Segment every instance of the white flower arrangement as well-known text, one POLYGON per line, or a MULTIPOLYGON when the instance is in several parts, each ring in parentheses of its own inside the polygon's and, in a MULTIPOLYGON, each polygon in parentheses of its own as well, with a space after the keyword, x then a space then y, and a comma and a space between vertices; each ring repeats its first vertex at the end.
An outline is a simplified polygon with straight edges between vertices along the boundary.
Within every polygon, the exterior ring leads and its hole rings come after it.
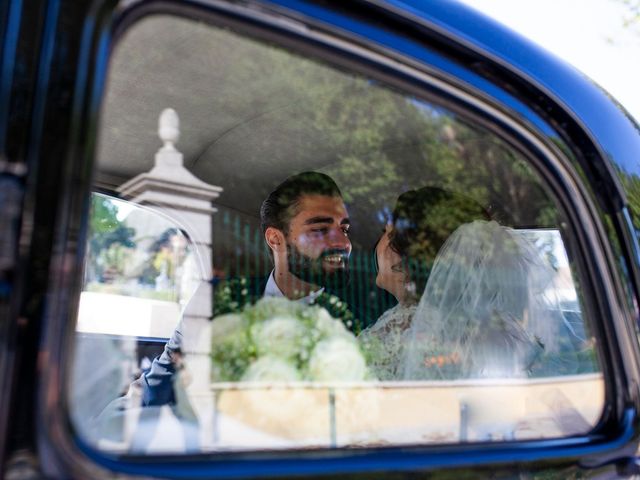
POLYGON ((315 347, 312 353, 309 361, 308 370, 309 377, 319 381, 358 381, 363 380, 366 376, 366 366, 364 358, 356 341, 350 339, 343 335, 326 338, 318 342, 315 347))
POLYGON ((341 321, 332 317, 323 307, 311 306, 281 298, 266 297, 246 307, 239 313, 220 315, 212 320, 211 356, 213 381, 283 382, 308 381, 361 381, 369 378, 364 357, 355 336, 345 328, 341 321))
POLYGON ((305 327, 296 317, 279 315, 253 325, 251 333, 256 345, 257 352, 259 356, 271 355, 289 360, 295 358, 299 351, 305 339, 306 331, 305 327))
POLYGON ((271 382, 278 381, 291 382, 300 380, 300 375, 294 364, 278 357, 268 355, 259 358, 248 367, 241 379, 242 381, 253 382, 271 382))

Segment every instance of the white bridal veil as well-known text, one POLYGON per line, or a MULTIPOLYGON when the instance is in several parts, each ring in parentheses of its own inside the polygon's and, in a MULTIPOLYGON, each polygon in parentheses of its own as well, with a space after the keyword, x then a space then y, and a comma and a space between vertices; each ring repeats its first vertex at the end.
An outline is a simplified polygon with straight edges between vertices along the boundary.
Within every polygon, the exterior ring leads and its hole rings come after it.
POLYGON ((475 221, 458 228, 445 243, 438 255, 409 329, 400 370, 401 375, 405 380, 472 378, 498 378, 527 376, 543 361, 562 362, 565 373, 576 362, 575 355, 559 355, 559 333, 570 331, 552 287, 555 273, 548 260, 530 241, 510 228, 504 227, 495 222, 475 221))

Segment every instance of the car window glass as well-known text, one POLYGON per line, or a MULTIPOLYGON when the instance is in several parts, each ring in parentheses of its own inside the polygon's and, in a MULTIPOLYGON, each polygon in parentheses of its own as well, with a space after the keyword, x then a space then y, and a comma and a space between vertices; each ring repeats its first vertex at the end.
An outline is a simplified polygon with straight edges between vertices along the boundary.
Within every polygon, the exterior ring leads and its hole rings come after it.
POLYGON ((79 434, 94 447, 115 454, 154 454, 314 448, 361 447, 553 438, 588 432, 597 422, 604 406, 604 384, 593 334, 570 250, 571 232, 545 180, 521 152, 496 133, 440 104, 436 95, 423 100, 379 82, 219 27, 168 16, 153 16, 136 23, 122 39, 113 53, 99 135, 96 188, 112 195, 92 195, 84 285, 77 321, 71 389, 71 416, 79 434))

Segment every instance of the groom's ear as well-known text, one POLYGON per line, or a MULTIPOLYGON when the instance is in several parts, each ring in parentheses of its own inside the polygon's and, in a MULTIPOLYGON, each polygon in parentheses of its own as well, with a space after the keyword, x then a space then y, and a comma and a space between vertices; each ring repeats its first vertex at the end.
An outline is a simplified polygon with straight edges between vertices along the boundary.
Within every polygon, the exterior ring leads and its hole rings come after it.
POLYGON ((276 228, 272 227, 268 227, 265 232, 265 238, 266 242, 270 249, 274 252, 279 252, 286 251, 286 242, 285 237, 282 231, 276 228))

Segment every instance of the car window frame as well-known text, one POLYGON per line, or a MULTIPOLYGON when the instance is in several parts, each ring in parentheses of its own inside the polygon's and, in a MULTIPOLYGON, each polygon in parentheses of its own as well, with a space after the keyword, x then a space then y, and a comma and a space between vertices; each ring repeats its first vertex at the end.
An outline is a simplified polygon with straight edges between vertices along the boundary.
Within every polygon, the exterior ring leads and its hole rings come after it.
MULTIPOLYGON (((94 451, 79 439, 71 437, 65 412, 66 400, 62 391, 62 402, 48 402, 58 386, 51 378, 65 379, 66 351, 73 336, 71 319, 79 295, 78 282, 71 282, 75 289, 68 297, 54 284, 49 289, 53 302, 59 305, 48 313, 45 343, 50 349, 55 378, 45 374, 44 385, 40 392, 40 418, 49 418, 53 424, 41 432, 42 437, 60 454, 69 455, 70 469, 93 469, 94 465, 123 472, 183 476, 187 467, 190 476, 204 476, 215 467, 220 474, 320 472, 328 468, 341 472, 388 469, 403 470, 506 461, 530 461, 542 455, 550 459, 568 458, 580 454, 604 454, 631 437, 631 421, 635 412, 623 406, 629 399, 622 395, 636 365, 626 365, 615 353, 621 337, 628 333, 629 312, 617 296, 622 282, 608 266, 614 259, 606 241, 607 235, 599 221, 598 206, 594 205, 580 181, 580 175, 569 158, 536 134, 536 128, 548 124, 527 106, 520 104, 517 110, 530 112, 526 124, 514 118, 498 104, 508 95, 502 91, 492 99, 479 86, 492 86, 486 80, 472 73, 460 74, 464 69, 443 56, 428 52, 434 60, 427 66, 399 52, 394 52, 342 30, 336 32, 319 20, 304 19, 276 6, 259 10, 220 2, 206 3, 192 2, 187 6, 167 3, 135 5, 117 12, 107 8, 88 36, 92 39, 86 53, 89 70, 94 72, 92 91, 77 102, 93 105, 87 113, 92 121, 78 133, 89 137, 90 126, 96 124, 109 52, 112 45, 129 26, 146 15, 161 12, 195 18, 205 13, 208 23, 226 25, 314 56, 401 87, 401 91, 425 98, 425 92, 437 85, 451 96, 451 104, 438 102, 457 113, 460 96, 466 101, 465 118, 470 114, 470 104, 477 108, 478 120, 491 115, 491 129, 497 117, 504 125, 500 128, 519 129, 520 141, 525 139, 547 153, 535 162, 557 162, 554 174, 544 178, 549 182, 570 181, 580 201, 581 215, 569 208, 574 200, 557 196, 567 211, 581 253, 576 264, 581 278, 592 284, 585 290, 593 294, 592 305, 585 306, 604 321, 595 324, 604 347, 600 353, 607 390, 607 399, 601 422, 591 433, 579 437, 491 445, 483 444, 466 444, 404 448, 347 450, 308 452, 295 451, 217 456, 200 455, 195 463, 193 458, 169 457, 161 470, 143 465, 143 458, 132 458, 122 461, 94 451), (589 219, 587 225, 577 225, 581 217, 589 219), (588 256, 590 246, 597 257, 588 256), (63 307, 60 303, 63 297, 69 302, 63 307), (627 323, 615 322, 616 318, 626 319, 627 323)), ((82 255, 78 255, 75 263, 65 275, 78 277, 82 255)), ((87 212, 69 220, 80 231, 87 212)), ((90 161, 92 152, 76 152, 76 160, 90 161)), ((65 194, 81 204, 84 190, 78 192, 65 194)), ((539 165, 538 171, 550 173, 547 165, 539 165)), ((65 238, 59 242, 60 251, 66 251, 65 238)), ((531 151, 525 150, 529 162, 531 151)))

